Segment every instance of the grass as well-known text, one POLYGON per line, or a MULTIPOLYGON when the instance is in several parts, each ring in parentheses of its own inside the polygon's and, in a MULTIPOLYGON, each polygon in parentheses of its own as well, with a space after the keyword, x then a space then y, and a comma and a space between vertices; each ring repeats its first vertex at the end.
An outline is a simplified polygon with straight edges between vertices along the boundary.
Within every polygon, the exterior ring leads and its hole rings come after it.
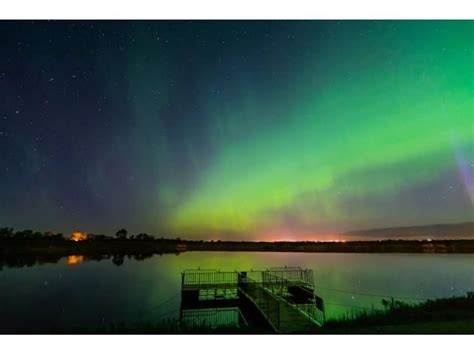
POLYGON ((363 312, 355 316, 348 315, 336 320, 329 320, 324 326, 324 332, 329 333, 360 334, 374 334, 378 333, 391 334, 432 334, 449 333, 474 334, 474 293, 470 292, 466 297, 456 297, 432 300, 427 301, 419 304, 410 304, 403 302, 392 300, 384 300, 383 304, 385 309, 367 312, 363 312))

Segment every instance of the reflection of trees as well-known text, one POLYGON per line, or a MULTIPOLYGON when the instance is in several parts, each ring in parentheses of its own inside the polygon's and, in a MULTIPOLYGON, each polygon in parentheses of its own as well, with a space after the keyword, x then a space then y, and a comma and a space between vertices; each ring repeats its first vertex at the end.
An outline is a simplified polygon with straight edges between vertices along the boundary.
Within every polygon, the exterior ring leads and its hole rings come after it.
POLYGON ((87 259, 90 260, 95 261, 108 260, 111 256, 106 254, 96 253, 87 253, 87 259))
POLYGON ((113 264, 120 267, 124 262, 125 258, 142 261, 152 257, 155 255, 162 255, 164 252, 130 253, 120 253, 108 254, 100 253, 74 254, 68 253, 64 254, 51 254, 47 252, 42 252, 44 253, 36 254, 28 253, 30 254, 12 253, 4 254, 0 253, 0 272, 4 267, 9 268, 13 268, 30 267, 50 263, 58 263, 62 258, 66 258, 64 263, 71 264, 71 257, 80 258, 81 262, 92 261, 112 260, 113 264))
POLYGON ((144 260, 153 256, 153 253, 136 253, 138 254, 134 254, 133 257, 134 259, 139 261, 144 260))
POLYGON ((22 255, 9 254, 5 255, 0 255, 0 271, 4 267, 13 268, 30 267, 39 264, 56 263, 60 260, 62 256, 45 254, 37 255, 26 254, 22 255))
POLYGON ((120 255, 114 255, 112 259, 112 262, 117 266, 119 266, 123 264, 124 262, 124 255, 122 254, 118 254, 120 255))

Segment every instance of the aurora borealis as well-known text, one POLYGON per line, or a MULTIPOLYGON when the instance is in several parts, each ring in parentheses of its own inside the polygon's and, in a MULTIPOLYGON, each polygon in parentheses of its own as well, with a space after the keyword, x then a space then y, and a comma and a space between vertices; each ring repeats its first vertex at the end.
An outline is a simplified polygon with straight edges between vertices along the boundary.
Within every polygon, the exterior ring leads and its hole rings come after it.
POLYGON ((474 21, 107 21, 57 22, 3 21, 0 60, 0 198, 0 225, 23 229, 67 231, 77 229, 111 234, 123 227, 131 231, 205 239, 215 238, 245 240, 300 239, 361 228, 473 221, 474 187, 474 21))

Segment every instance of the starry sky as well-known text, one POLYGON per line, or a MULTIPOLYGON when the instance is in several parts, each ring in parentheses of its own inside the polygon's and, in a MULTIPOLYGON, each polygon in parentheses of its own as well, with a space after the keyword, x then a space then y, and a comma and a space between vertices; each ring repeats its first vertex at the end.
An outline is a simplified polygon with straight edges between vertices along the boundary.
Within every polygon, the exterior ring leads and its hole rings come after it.
POLYGON ((131 232, 204 239, 273 240, 310 239, 351 229, 471 221, 474 215, 474 22, 464 21, 0 21, 0 226, 69 233, 73 229, 110 234, 123 227, 131 232))

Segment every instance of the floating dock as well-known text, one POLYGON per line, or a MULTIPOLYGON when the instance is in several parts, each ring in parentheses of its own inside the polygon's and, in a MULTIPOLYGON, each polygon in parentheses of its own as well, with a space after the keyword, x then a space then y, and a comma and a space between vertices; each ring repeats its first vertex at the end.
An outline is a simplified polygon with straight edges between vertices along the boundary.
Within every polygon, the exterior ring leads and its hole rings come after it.
POLYGON ((186 327, 205 327, 209 328, 230 327, 239 327, 253 325, 278 333, 314 333, 323 325, 325 318, 323 299, 314 294, 314 279, 312 270, 298 267, 285 267, 281 268, 271 268, 261 271, 224 271, 204 269, 182 271, 180 323, 186 327))

